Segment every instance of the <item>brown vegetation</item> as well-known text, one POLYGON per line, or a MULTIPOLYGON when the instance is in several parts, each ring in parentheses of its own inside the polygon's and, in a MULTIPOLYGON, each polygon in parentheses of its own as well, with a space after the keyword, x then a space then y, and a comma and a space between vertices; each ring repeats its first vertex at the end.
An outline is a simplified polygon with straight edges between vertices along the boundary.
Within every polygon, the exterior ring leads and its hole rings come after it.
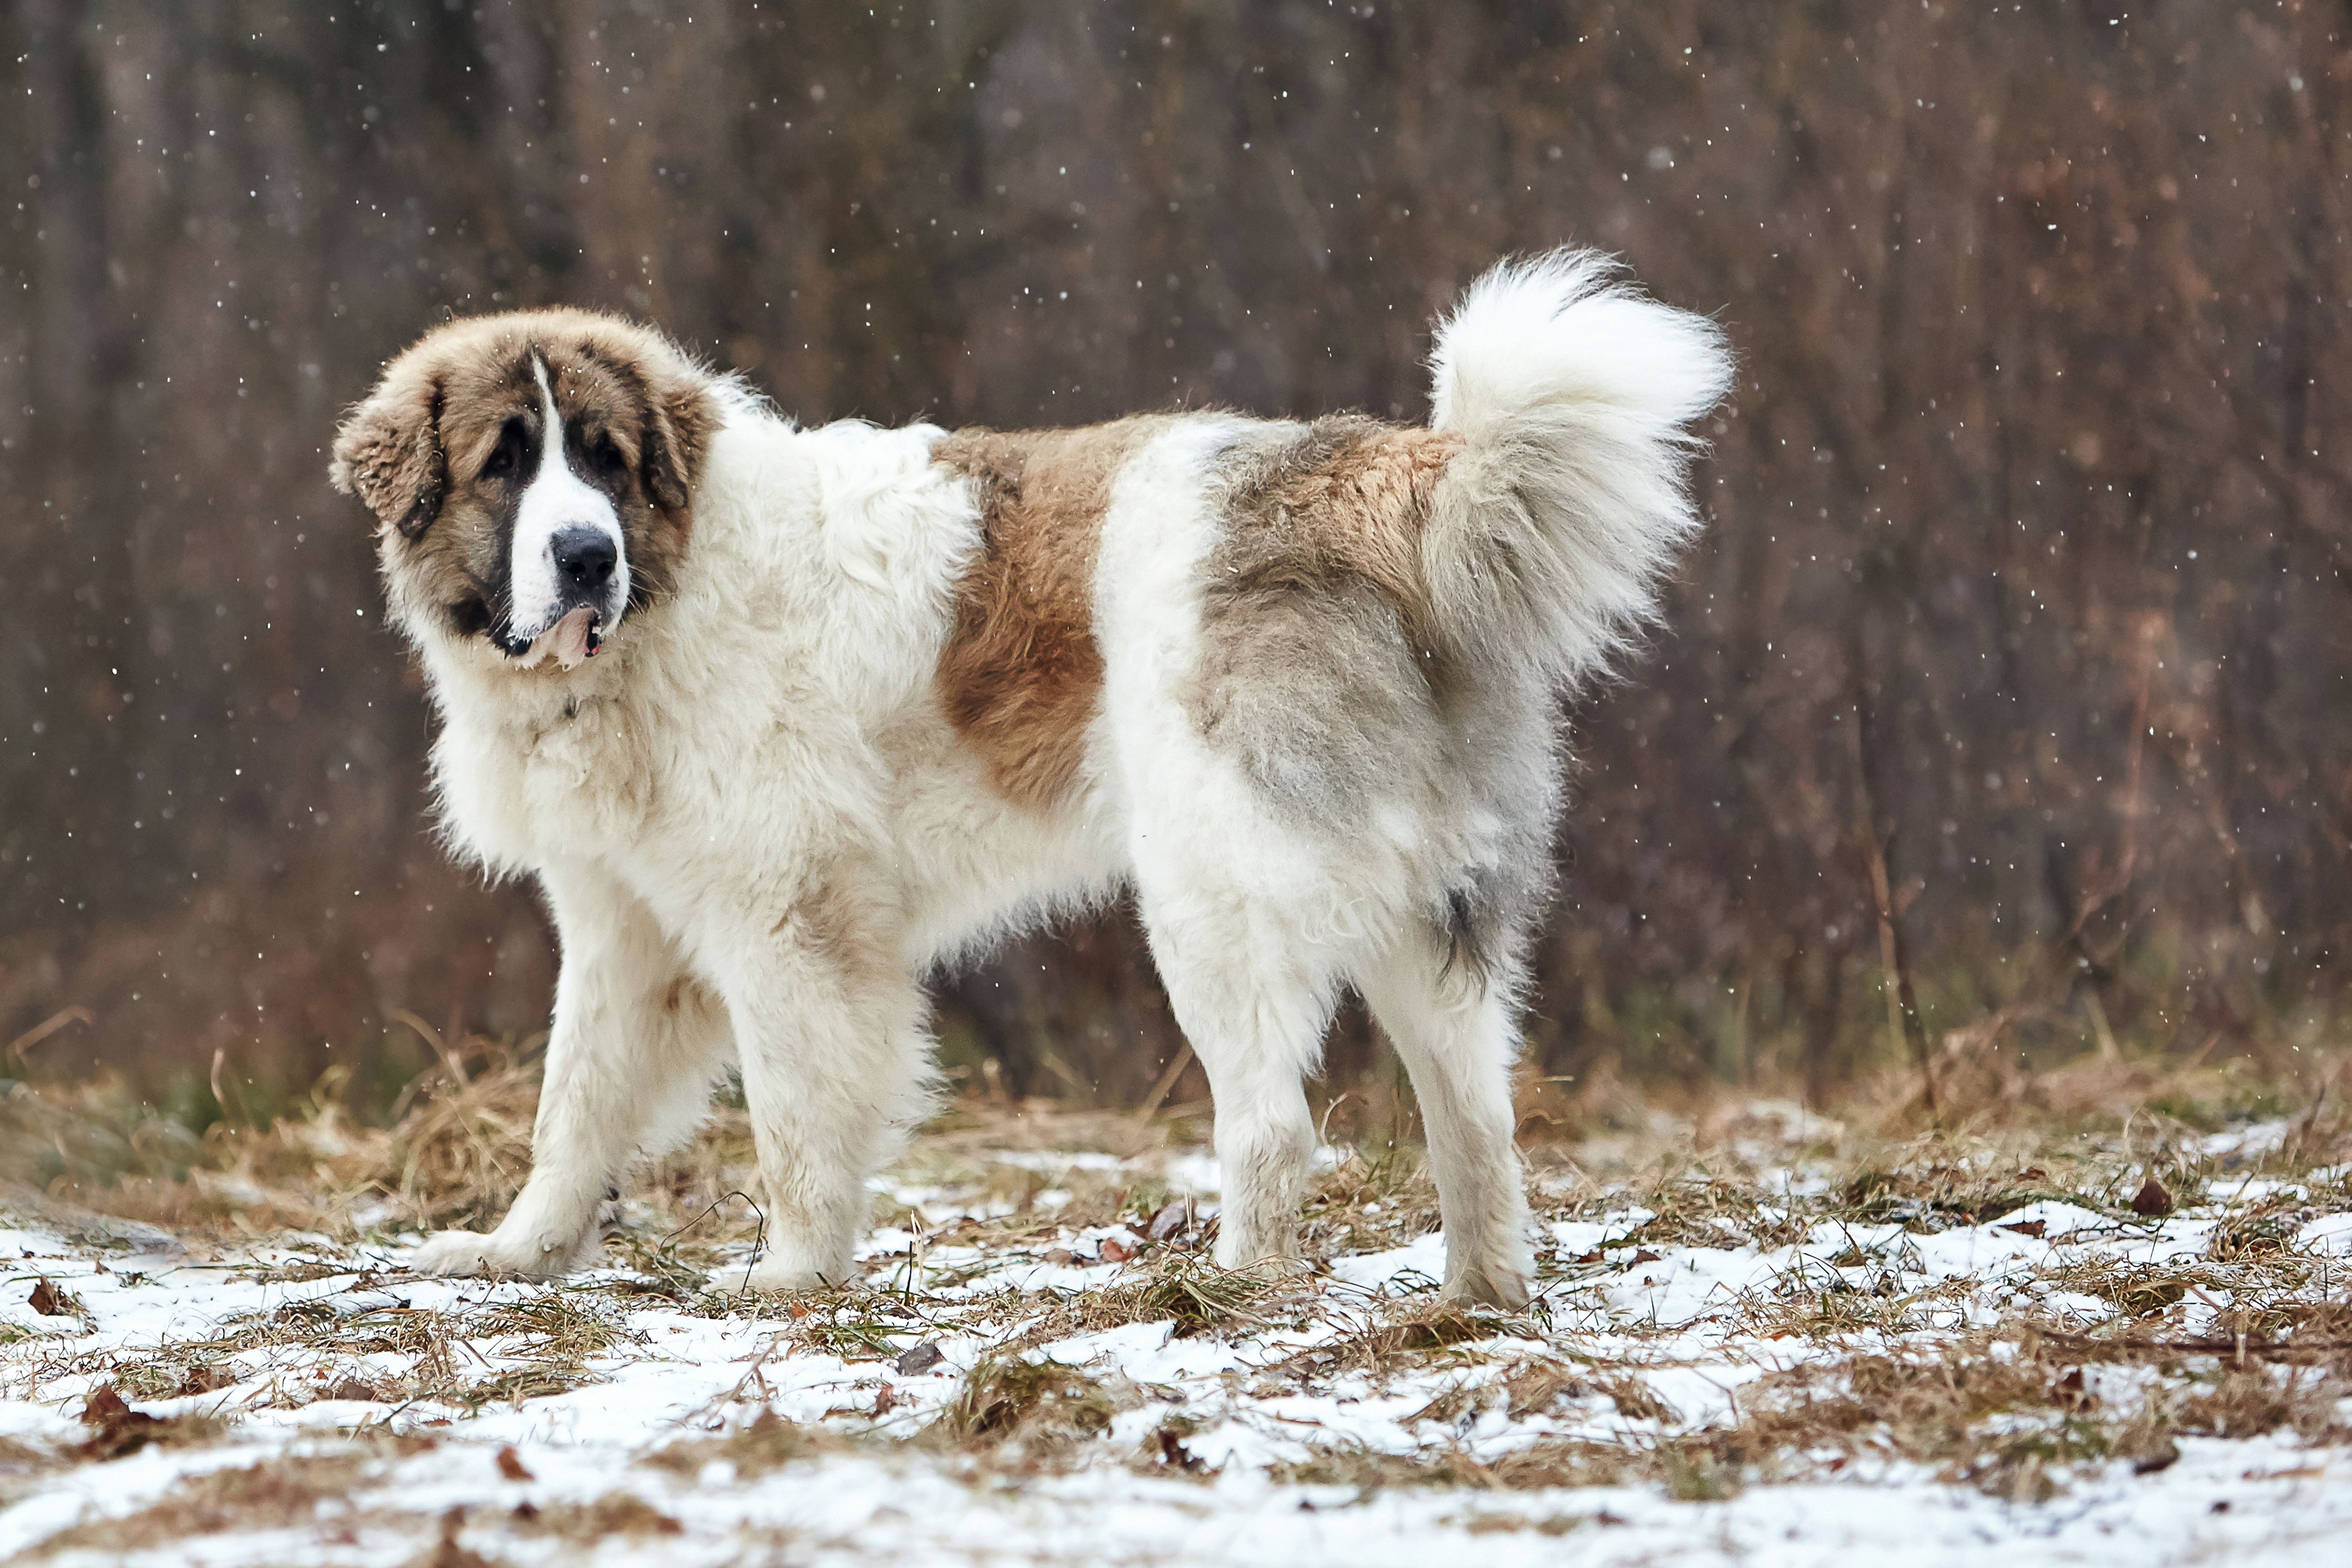
POLYGON ((74 1440, 0 1443, 0 1505, 64 1471, 110 1464, 150 1443, 264 1445, 271 1426, 243 1415, 336 1400, 354 1406, 340 1436, 312 1413, 293 1449, 191 1476, 115 1516, 85 1518, 42 1541, 34 1560, 280 1530, 413 1542, 422 1563, 474 1563, 503 1542, 569 1545, 709 1532, 712 1498, 783 1471, 880 1458, 990 1488, 1095 1468, 1200 1479, 1218 1473, 1200 1440, 1234 1417, 1266 1418, 1293 1442, 1266 1469, 1327 1508, 1402 1486, 1476 1497, 1472 1529, 1565 1530, 1552 1489, 1621 1484, 1698 1502, 1788 1480, 1927 1476, 2025 1504, 2192 1460, 2202 1477, 2245 1465, 2209 1447, 2277 1434, 2283 1475, 2320 1475, 2352 1439, 2342 1415, 2352 1344, 2339 1259, 2305 1227, 2352 1208, 2352 1115, 2232 1068, 2074 1064, 1921 1121, 1916 1104, 1842 1104, 1843 1121, 1730 1098, 1531 1150, 1538 1215, 1597 1238, 1540 1252, 1538 1300, 1518 1316, 1449 1305, 1409 1269, 1371 1289, 1346 1283, 1350 1265, 1425 1237, 1434 1198, 1415 1151, 1376 1142, 1324 1171, 1304 1206, 1307 1273, 1222 1273, 1207 1264, 1201 1206, 1171 1195, 1171 1158, 1198 1151, 1205 1120, 1194 1109, 1152 1121, 969 1096, 918 1140, 878 1221, 904 1233, 848 1290, 761 1298, 730 1286, 758 1238, 743 1118, 728 1111, 623 1207, 595 1275, 546 1287, 446 1289, 404 1274, 389 1245, 442 1217, 483 1213, 507 1179, 501 1162, 451 1138, 447 1102, 495 1128, 528 1123, 531 1077, 478 1039, 446 1052, 438 1100, 415 1095, 391 1131, 355 1128, 331 1100, 269 1127, 170 1133, 121 1086, 15 1090, 0 1102, 0 1152, 20 1181, 80 1150, 39 1189, 0 1185, 9 1222, 68 1236, 44 1312, 89 1319, 108 1289, 142 1296, 210 1269, 257 1287, 254 1310, 175 1310, 162 1335, 0 1331, 0 1398, 74 1399, 74 1440), (676 1422, 628 1436, 627 1472, 579 1490, 553 1483, 570 1444, 483 1444, 467 1422, 676 1360, 681 1321, 732 1320, 719 1394, 676 1422), (1634 1288, 1652 1271, 1741 1253, 1769 1263, 1682 1321, 1643 1309, 1634 1288), (1081 1337, 1151 1322, 1234 1347, 1206 1373, 1148 1370, 1081 1337), (1338 1441, 1318 1423, 1283 1421, 1302 1399, 1397 1409, 1397 1442, 1338 1441), (1917 1249, 1958 1231, 1972 1255, 2024 1237, 2032 1253, 1957 1276, 1925 1269, 1917 1249), (464 1509, 412 1507, 400 1466, 433 1451, 433 1495, 473 1485, 464 1509), (1691 1368, 1730 1378, 1737 1398, 1710 1415, 1669 1381, 1691 1368), (1030 1273, 1071 1263, 1118 1266, 1082 1290, 1030 1273), (782 1415, 786 1357, 824 1405, 782 1415), (2151 1180, 2175 1196, 2173 1215, 2137 1214, 2132 1199, 2151 1180), (140 1162, 110 1175, 85 1156, 110 1148, 140 1162), (251 1214, 299 1233, 252 1237, 251 1214), (2249 1107, 2274 1114, 2245 1137, 2249 1107))

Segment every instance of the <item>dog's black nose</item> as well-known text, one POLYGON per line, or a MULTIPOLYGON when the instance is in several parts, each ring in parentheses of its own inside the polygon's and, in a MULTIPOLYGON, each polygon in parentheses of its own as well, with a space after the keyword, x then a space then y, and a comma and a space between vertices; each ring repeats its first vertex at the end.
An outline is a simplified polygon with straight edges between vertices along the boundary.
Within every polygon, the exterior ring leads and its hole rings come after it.
POLYGON ((616 547, 609 535, 600 529, 572 528, 557 532, 551 543, 554 563, 567 584, 593 589, 602 587, 612 576, 617 562, 616 547))

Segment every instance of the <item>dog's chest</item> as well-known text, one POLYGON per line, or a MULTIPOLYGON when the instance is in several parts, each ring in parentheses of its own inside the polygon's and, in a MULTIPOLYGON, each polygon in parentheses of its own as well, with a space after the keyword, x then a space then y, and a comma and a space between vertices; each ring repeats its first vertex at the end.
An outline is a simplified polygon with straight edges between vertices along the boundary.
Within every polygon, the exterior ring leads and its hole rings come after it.
POLYGON ((643 840, 660 793, 662 764, 641 717, 621 701, 585 700, 567 702, 492 727, 452 723, 443 733, 436 758, 446 811, 456 827, 490 861, 521 865, 625 849, 643 840))
POLYGON ((523 771, 522 794, 540 812, 570 817, 572 827, 632 840, 639 836, 654 802, 662 760, 655 756, 642 716, 625 702, 593 700, 569 704, 538 728, 519 751, 523 771))

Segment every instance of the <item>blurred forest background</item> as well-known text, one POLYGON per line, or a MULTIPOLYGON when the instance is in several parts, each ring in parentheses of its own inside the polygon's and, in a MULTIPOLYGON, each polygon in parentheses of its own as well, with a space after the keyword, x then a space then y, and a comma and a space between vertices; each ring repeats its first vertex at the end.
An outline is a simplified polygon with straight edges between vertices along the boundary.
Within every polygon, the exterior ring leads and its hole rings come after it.
MULTIPOLYGON (((2352 407, 2347 407, 2352 27, 2342 6, 2263 4, 808 4, 799 0, 192 0, 171 6, 16 0, 2 15, 0 358, 0 1078, 117 1071, 201 1120, 217 1090, 257 1115, 341 1063, 350 1094, 383 1096, 430 1058, 413 1027, 532 1035, 550 1004, 551 938, 528 889, 485 888, 438 854, 421 788, 427 715, 405 652, 381 625, 365 516, 324 482, 331 430, 383 359, 446 314, 565 300, 648 316, 809 420, 1070 423, 1176 403, 1424 417, 1427 321, 1499 255, 1579 240, 1622 253, 1660 297, 1717 315, 1742 358, 1699 479, 1710 524, 1651 657, 1573 715, 1582 769, 1529 1026, 1535 1065, 1567 1080, 1801 1082, 1819 1096, 1886 1068, 2084 1052, 2276 1053, 2335 1031, 2345 1002, 2352 795, 2352 407)), ((1134 1101, 1178 1044, 1128 914, 1118 910, 939 986, 947 1056, 1012 1090, 1134 1101)), ((1334 1040, 1333 1086, 1381 1070, 1360 1014, 1334 1040)))

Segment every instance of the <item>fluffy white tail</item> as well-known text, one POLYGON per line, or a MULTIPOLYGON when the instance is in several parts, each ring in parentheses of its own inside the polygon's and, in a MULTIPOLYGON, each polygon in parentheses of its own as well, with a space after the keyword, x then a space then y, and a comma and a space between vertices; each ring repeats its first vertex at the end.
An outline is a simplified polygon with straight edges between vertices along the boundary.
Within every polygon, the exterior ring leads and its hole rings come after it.
POLYGON ((1495 268, 1472 286, 1435 334, 1433 427, 1465 440, 1436 488, 1421 550, 1435 621, 1472 656, 1521 668, 1559 684, 1602 668, 1656 612, 1656 586, 1698 525, 1685 486, 1687 465, 1698 444, 1685 427, 1710 411, 1728 388, 1733 362, 1722 333, 1706 319, 1646 299, 1626 285, 1615 262, 1592 251, 1564 250, 1495 268))

